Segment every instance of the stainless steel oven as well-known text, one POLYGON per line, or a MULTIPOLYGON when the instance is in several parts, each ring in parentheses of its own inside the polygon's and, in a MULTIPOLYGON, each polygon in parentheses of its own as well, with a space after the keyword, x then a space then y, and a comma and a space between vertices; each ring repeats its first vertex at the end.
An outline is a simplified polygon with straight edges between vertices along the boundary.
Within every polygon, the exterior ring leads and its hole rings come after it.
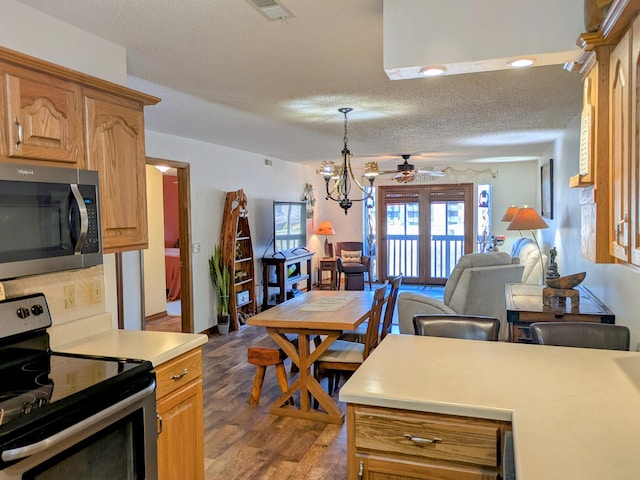
POLYGON ((98 187, 99 181, 97 172, 67 168, 0 163, 0 279, 87 267, 103 263, 102 248, 100 208, 98 187))
POLYGON ((0 415, 0 479, 48 480, 53 479, 157 479, 157 436, 155 378, 152 365, 147 361, 74 355, 50 352, 46 328, 51 322, 44 294, 35 294, 0 302, 0 332, 8 332, 9 336, 0 335, 0 415))

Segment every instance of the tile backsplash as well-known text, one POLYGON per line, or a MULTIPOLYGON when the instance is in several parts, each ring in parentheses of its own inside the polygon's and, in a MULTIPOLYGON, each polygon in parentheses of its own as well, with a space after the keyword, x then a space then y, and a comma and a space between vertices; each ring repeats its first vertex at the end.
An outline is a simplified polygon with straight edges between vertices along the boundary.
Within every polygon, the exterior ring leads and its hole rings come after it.
POLYGON ((53 325, 60 324, 99 314, 105 312, 104 289, 104 274, 103 265, 94 267, 34 276, 24 277, 3 282, 7 298, 41 292, 45 294, 52 317, 53 325), (65 287, 71 287, 75 289, 75 306, 67 308, 65 304, 65 287))

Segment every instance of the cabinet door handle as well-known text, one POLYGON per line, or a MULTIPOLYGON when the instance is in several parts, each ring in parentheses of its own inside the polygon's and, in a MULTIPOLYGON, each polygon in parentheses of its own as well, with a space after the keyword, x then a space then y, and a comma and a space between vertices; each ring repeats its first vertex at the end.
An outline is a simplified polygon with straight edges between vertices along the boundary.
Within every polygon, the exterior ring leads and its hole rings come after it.
POLYGON ((189 372, 188 368, 185 368, 181 373, 174 375, 171 376, 171 379, 174 380, 178 380, 182 378, 188 374, 189 372))
POLYGON ((17 116, 15 118, 15 125, 17 125, 17 134, 18 136, 16 144, 16 148, 19 149, 21 144, 23 143, 23 138, 24 134, 23 131, 23 127, 19 120, 17 116))
POLYGON ((435 437, 432 439, 423 438, 419 437, 415 437, 407 433, 402 436, 415 444, 416 445, 422 446, 442 442, 442 438, 435 437))
POLYGON ((363 480, 364 470, 364 462, 362 461, 360 461, 359 466, 358 476, 358 480, 363 480))
POLYGON ((156 411, 157 425, 157 435, 159 435, 162 433, 163 427, 163 420, 161 415, 160 415, 158 411, 156 411))

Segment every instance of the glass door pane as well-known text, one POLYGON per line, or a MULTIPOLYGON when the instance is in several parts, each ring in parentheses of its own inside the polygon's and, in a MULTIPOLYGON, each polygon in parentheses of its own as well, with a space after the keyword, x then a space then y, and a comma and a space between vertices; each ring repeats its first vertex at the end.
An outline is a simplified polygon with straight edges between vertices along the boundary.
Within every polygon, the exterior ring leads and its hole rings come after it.
POLYGON ((430 266, 430 281, 446 280, 460 258, 464 254, 465 236, 465 214, 464 201, 444 201, 430 204, 431 213, 430 234, 431 243, 430 266))
POLYGON ((417 201, 403 204, 386 204, 386 218, 387 276, 401 275, 406 278, 419 278, 418 262, 419 254, 419 205, 417 201))

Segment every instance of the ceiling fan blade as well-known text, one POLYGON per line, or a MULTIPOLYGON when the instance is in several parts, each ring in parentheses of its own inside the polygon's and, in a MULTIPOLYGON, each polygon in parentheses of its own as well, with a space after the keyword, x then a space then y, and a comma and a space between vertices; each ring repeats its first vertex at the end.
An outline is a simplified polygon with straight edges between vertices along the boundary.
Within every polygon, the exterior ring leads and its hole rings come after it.
POLYGON ((441 170, 420 169, 415 172, 419 174, 424 174, 435 177, 440 177, 445 176, 446 173, 442 170, 441 170))

